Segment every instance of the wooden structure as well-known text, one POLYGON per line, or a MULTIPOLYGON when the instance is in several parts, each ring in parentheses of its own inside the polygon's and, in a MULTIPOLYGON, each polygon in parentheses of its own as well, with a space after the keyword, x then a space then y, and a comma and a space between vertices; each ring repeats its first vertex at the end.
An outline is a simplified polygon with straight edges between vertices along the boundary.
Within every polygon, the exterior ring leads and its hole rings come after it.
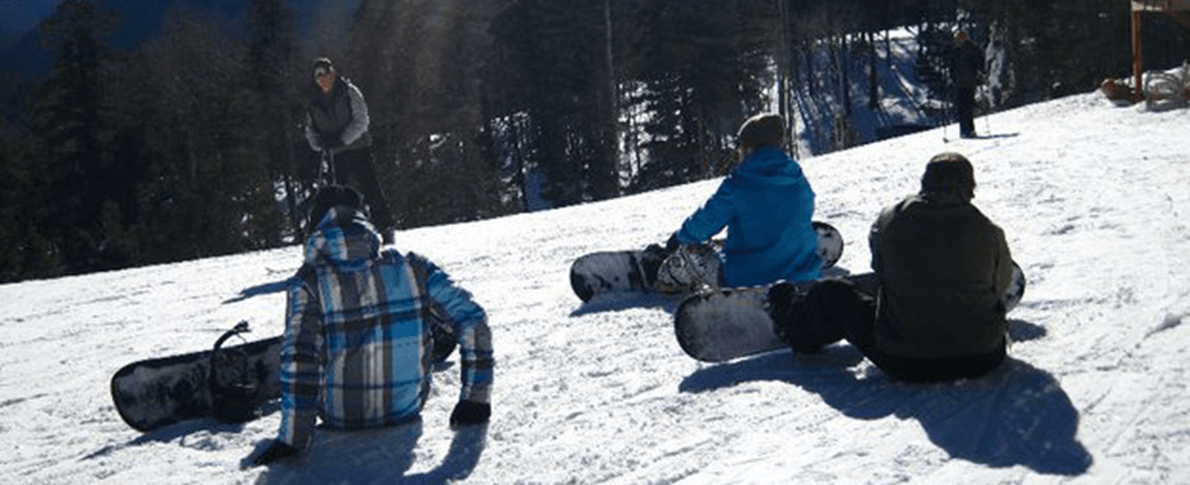
POLYGON ((1132 13, 1132 25, 1134 88, 1132 93, 1133 101, 1139 101, 1143 96, 1143 78, 1142 19, 1145 13, 1157 13, 1170 16, 1190 28, 1190 0, 1130 0, 1132 13))

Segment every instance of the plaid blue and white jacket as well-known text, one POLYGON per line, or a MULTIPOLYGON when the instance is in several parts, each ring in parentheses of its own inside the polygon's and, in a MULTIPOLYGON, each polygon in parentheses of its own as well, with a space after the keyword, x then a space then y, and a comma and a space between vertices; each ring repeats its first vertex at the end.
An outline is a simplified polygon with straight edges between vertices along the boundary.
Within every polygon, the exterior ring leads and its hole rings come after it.
POLYGON ((362 214, 345 206, 329 210, 305 245, 305 264, 288 283, 288 310, 281 359, 281 424, 278 440, 300 449, 308 443, 317 417, 329 428, 353 429, 394 424, 416 416, 424 404, 431 381, 432 332, 435 320, 453 327, 459 343, 462 379, 459 399, 487 403, 493 378, 493 359, 490 331, 485 313, 468 292, 455 285, 443 271, 423 257, 412 253, 404 255, 393 249, 381 250, 380 236, 362 214))

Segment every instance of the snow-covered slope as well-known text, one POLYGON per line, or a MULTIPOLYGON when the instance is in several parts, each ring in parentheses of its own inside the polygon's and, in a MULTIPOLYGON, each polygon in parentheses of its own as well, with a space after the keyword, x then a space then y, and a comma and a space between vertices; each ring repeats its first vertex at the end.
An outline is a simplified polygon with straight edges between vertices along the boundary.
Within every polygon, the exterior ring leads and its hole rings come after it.
POLYGON ((926 159, 943 150, 964 152, 977 166, 976 204, 1003 227, 1031 285, 1013 317, 1011 361, 992 376, 972 381, 928 386, 892 382, 845 344, 804 359, 783 351, 719 365, 700 364, 683 355, 672 336, 671 316, 676 300, 658 297, 600 297, 585 305, 572 295, 567 282, 568 263, 583 253, 661 241, 716 188, 717 180, 562 210, 397 233, 397 247, 427 254, 472 291, 489 312, 498 359, 493 420, 487 428, 451 433, 446 420, 457 395, 457 363, 436 373, 435 390, 419 424, 358 433, 323 432, 297 465, 241 469, 241 461, 277 432, 277 413, 240 427, 195 420, 143 435, 122 424, 106 390, 111 373, 132 360, 206 348, 222 330, 245 318, 260 339, 283 331, 283 281, 300 263, 298 248, 45 281, 0 286, 0 482, 7 483, 475 483, 1190 483, 1190 394, 1185 353, 1190 345, 1190 136, 1190 109, 1155 112, 1113 106, 1095 92, 994 115, 976 123, 990 138, 944 142, 941 129, 801 161, 818 195, 817 218, 832 222, 849 240, 841 266, 856 272, 868 268, 867 229, 881 207, 915 190, 926 159))

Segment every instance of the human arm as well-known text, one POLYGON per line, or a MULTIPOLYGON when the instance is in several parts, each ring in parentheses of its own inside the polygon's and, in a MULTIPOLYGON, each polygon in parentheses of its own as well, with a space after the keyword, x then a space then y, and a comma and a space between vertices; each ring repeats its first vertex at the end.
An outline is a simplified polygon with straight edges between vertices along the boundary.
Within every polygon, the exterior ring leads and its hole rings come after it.
POLYGON ((321 152, 323 148, 321 141, 321 137, 314 126, 313 118, 308 111, 306 112, 304 130, 305 137, 311 149, 316 152, 321 152))
POLYGON ((494 375, 494 362, 490 329, 487 322, 486 312, 473 299, 471 294, 454 283, 445 272, 422 256, 411 253, 408 258, 411 264, 415 265, 424 281, 432 312, 454 328, 458 343, 461 365, 461 386, 458 403, 451 417, 451 426, 486 423, 490 415, 490 391, 494 375))
POLYGON ((994 289, 996 295, 1005 295, 1012 283, 1013 279, 1013 260, 1003 232, 999 227, 994 227, 994 236, 996 243, 996 256, 995 260, 994 289))
POLYGON ((304 276, 313 273, 313 267, 304 266, 288 285, 286 325, 280 358, 280 373, 281 395, 280 405, 281 423, 277 440, 299 451, 305 447, 313 431, 317 409, 322 341, 318 299, 304 276))
POLYGON ((871 268, 879 277, 882 271, 881 242, 885 230, 898 210, 901 204, 896 204, 883 209, 877 219, 873 223, 870 229, 868 239, 871 256, 871 268))
POLYGON ((729 178, 724 180, 714 194, 698 209, 686 219, 671 240, 683 244, 694 244, 708 241, 716 234, 729 224, 736 211, 737 198, 735 194, 734 186, 729 178))
POLYGON ((354 143, 367 132, 370 122, 370 118, 365 100, 361 91, 353 84, 348 83, 348 94, 352 115, 352 119, 339 135, 337 140, 344 146, 348 146, 354 143))

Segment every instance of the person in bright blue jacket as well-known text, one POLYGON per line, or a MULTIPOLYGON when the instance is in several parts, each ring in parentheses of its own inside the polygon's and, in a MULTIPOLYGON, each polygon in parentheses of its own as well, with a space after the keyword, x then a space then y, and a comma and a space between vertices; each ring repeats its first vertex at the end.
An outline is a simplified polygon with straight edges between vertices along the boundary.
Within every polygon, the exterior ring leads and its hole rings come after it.
POLYGON ((420 255, 382 247, 380 235, 368 220, 362 195, 344 185, 323 188, 314 199, 312 216, 317 228, 305 243, 305 263, 289 281, 286 326, 280 358, 281 372, 280 428, 277 439, 252 463, 260 466, 297 453, 308 445, 317 419, 330 428, 348 430, 400 424, 417 418, 429 394, 433 361, 447 356, 440 351, 442 343, 459 346, 461 373, 459 399, 450 418, 451 428, 488 422, 490 414, 490 394, 494 363, 490 332, 485 311, 441 269, 420 255))
POLYGON ((779 280, 796 281, 812 280, 820 277, 823 263, 817 252, 819 239, 812 225, 815 195, 799 164, 786 154, 781 147, 786 130, 783 118, 775 114, 762 114, 750 118, 742 124, 737 134, 737 143, 743 160, 724 180, 706 203, 687 218, 666 245, 670 253, 680 245, 705 243, 726 227, 727 235, 721 255, 723 266, 722 283, 731 287, 765 285, 779 280))

